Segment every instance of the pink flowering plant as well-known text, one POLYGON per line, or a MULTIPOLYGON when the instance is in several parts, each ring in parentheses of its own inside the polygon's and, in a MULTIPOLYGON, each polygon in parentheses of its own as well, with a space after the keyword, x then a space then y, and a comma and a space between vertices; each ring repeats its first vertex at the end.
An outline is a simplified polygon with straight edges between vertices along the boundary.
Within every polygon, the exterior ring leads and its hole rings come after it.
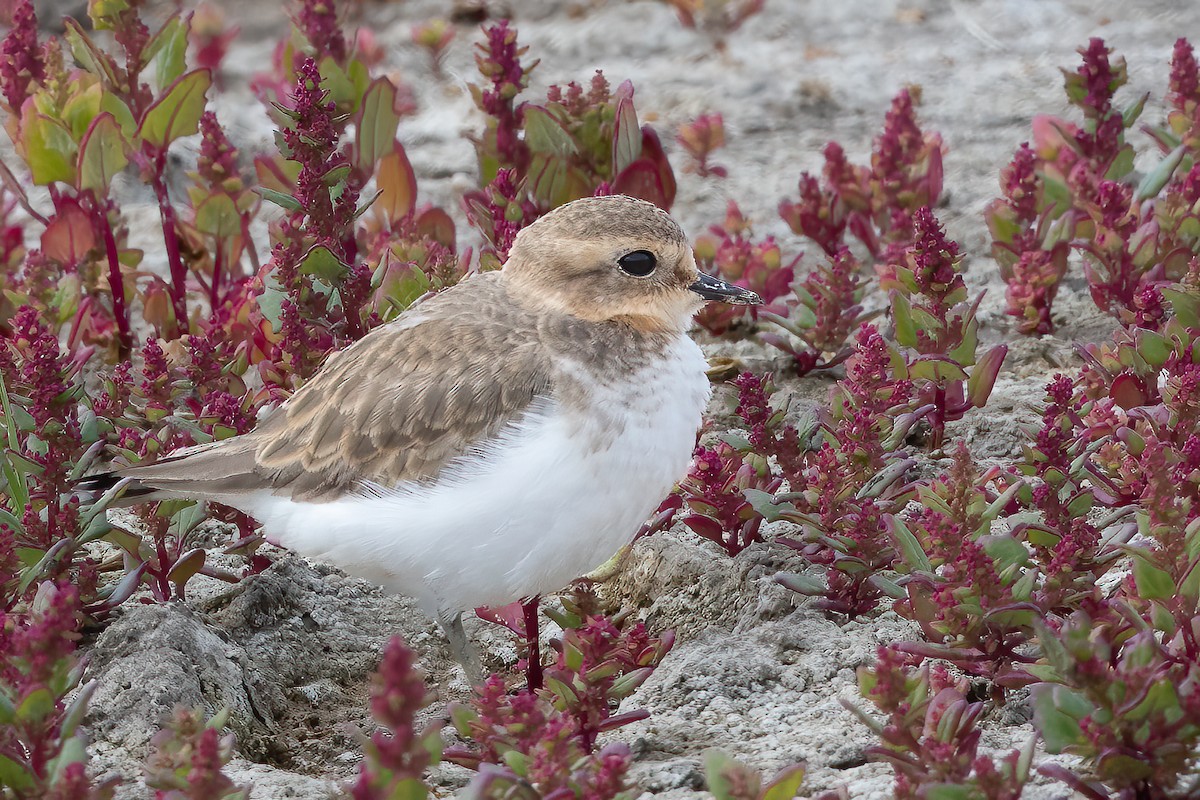
POLYGON ((620 615, 610 618, 593 616, 582 617, 570 610, 555 616, 565 626, 563 638, 555 642, 556 662, 545 672, 545 688, 510 693, 502 677, 492 675, 469 704, 451 705, 451 718, 460 736, 474 745, 448 748, 443 757, 478 772, 471 785, 476 796, 494 798, 519 796, 560 800, 583 798, 609 800, 634 796, 625 776, 632 759, 628 745, 616 741, 600 747, 597 736, 649 716, 643 709, 614 714, 615 706, 643 683, 673 646, 673 632, 652 639, 643 625, 620 615))
POLYGON ((1092 300, 1126 326, 1140 322, 1147 291, 1182 278, 1200 243, 1200 218, 1196 209, 1200 144, 1196 58, 1190 42, 1178 39, 1173 50, 1167 99, 1170 107, 1164 124, 1146 129, 1163 154, 1156 166, 1139 179, 1134 170, 1135 149, 1126 137, 1145 107, 1145 95, 1120 108, 1116 102, 1117 90, 1127 82, 1127 66, 1098 38, 1079 50, 1083 62, 1076 71, 1064 71, 1067 97, 1083 114, 1082 125, 1044 114, 1033 119, 1033 145, 1022 144, 1001 179, 1003 197, 993 202, 986 215, 993 239, 993 251, 1007 283, 1008 313, 1019 318, 1018 329, 1024 333, 1047 333, 1054 329, 1050 311, 1058 286, 1067 270, 1069 250, 1081 254, 1092 300))
POLYGON ((627 80, 614 89, 599 70, 586 87, 576 82, 550 86, 543 104, 518 99, 538 62, 522 63, 527 48, 518 45, 516 30, 503 20, 484 29, 485 42, 477 45, 476 63, 484 83, 470 85, 475 103, 487 118, 484 132, 473 138, 479 166, 480 188, 465 195, 463 201, 468 218, 489 243, 480 262, 484 269, 499 268, 517 231, 551 209, 575 199, 600 194, 626 194, 647 200, 669 210, 677 193, 674 174, 657 133, 648 125, 640 125, 633 100, 635 87, 627 80))
POLYGON ((221 771, 233 756, 234 734, 220 735, 230 716, 225 710, 206 721, 200 712, 178 707, 169 721, 151 740, 152 751, 144 764, 146 786, 155 789, 156 800, 190 800, 195 797, 210 800, 249 800, 251 787, 238 785, 221 771))
POLYGON ((818 370, 829 370, 843 363, 854 351, 849 343, 852 334, 879 313, 865 311, 862 302, 868 283, 859 263, 848 248, 844 247, 828 258, 828 264, 819 265, 805 278, 793 283, 792 289, 799 302, 792 306, 787 317, 767 311, 759 313, 762 319, 778 326, 798 340, 798 345, 785 335, 771 332, 761 332, 758 338, 792 356, 797 376, 802 376, 818 370))
POLYGON ((910 498, 913 488, 905 478, 914 463, 898 446, 916 420, 912 412, 912 382, 895 379, 888 368, 894 352, 875 328, 866 324, 857 335, 858 350, 848 363, 846 378, 832 392, 833 412, 821 425, 821 443, 784 471, 792 491, 782 494, 751 493, 749 502, 769 520, 785 520, 799 524, 801 535, 781 538, 780 543, 800 552, 812 564, 824 567, 824 579, 807 574, 781 573, 775 580, 802 594, 818 596, 817 607, 853 618, 873 611, 884 596, 898 597, 902 592, 888 575, 904 542, 897 541, 894 516, 910 498))
POLYGON ((726 167, 710 163, 712 152, 725 146, 724 122, 721 113, 712 113, 699 115, 695 120, 680 126, 676 138, 677 143, 684 148, 692 160, 684 169, 688 172, 693 172, 701 177, 727 177, 728 171, 726 167))
POLYGON ((913 241, 904 251, 902 260, 889 262, 888 275, 880 284, 890 292, 894 336, 905 361, 903 377, 912 381, 921 411, 930 428, 929 447, 934 450, 942 448, 947 423, 961 418, 968 410, 985 406, 1007 353, 1007 345, 997 344, 978 357, 978 326, 976 313, 982 294, 970 299, 962 274, 958 244, 946 238, 940 224, 928 207, 922 207, 912 215, 913 241))
POLYGON ((885 118, 883 129, 874 142, 869 165, 858 165, 849 161, 841 145, 831 141, 824 149, 825 164, 820 178, 805 172, 799 178, 799 199, 780 201, 779 214, 795 232, 811 240, 829 256, 835 256, 847 243, 847 234, 856 238, 866 249, 879 268, 888 265, 890 255, 909 244, 912 230, 912 216, 919 208, 935 206, 941 196, 943 183, 942 159, 945 147, 939 133, 922 131, 916 118, 914 91, 905 88, 896 95, 885 118))
POLYGON ((800 256, 787 260, 773 236, 755 240, 751 221, 744 216, 736 203, 730 200, 724 223, 710 226, 708 233, 697 237, 694 246, 697 263, 701 270, 732 284, 753 290, 763 299, 764 306, 742 306, 709 304, 695 316, 697 323, 714 335, 726 334, 738 321, 754 321, 762 314, 786 315, 789 307, 796 302, 791 290, 800 256))
POLYGON ((978 726, 986 704, 968 699, 968 681, 956 677, 943 665, 926 662, 917 667, 918 660, 893 647, 880 647, 873 666, 858 668, 859 691, 885 717, 882 723, 876 717, 847 704, 879 737, 882 743, 870 749, 870 755, 893 766, 896 776, 895 797, 905 800, 928 797, 957 797, 984 800, 1017 800, 1030 776, 1035 739, 1022 751, 1013 751, 998 760, 978 751, 982 732, 978 726))

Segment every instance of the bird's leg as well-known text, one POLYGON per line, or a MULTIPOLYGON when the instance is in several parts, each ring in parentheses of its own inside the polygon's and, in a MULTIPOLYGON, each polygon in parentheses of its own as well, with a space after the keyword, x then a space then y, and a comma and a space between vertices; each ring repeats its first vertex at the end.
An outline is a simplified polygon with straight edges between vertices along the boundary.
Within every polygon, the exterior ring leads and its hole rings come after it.
POLYGON ((480 655, 476 646, 467 638, 462 622, 462 612, 440 610, 436 617, 438 623, 446 635, 452 655, 463 667, 468 681, 473 687, 481 685, 484 679, 480 655))
POLYGON ((538 616, 540 601, 540 596, 534 596, 521 602, 524 621, 527 664, 526 668, 527 686, 531 692, 543 687, 543 674, 540 653, 539 620, 538 616))

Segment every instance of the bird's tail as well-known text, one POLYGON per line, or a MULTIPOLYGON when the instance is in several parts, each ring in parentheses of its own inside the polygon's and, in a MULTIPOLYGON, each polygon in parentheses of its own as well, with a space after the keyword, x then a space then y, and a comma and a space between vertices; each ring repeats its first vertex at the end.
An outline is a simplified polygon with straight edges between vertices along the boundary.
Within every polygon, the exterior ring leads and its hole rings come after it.
MULTIPOLYGON (((115 471, 111 471, 83 477, 74 484, 75 495, 86 502, 94 502, 124 479, 122 475, 115 471)), ((121 497, 113 502, 112 506, 119 507, 148 501, 155 498, 149 496, 155 492, 154 488, 145 486, 135 480, 130 480, 126 485, 121 497)))
POLYGON ((121 497, 112 502, 112 507, 120 507, 158 500, 185 498, 203 499, 218 494, 235 494, 245 483, 247 466, 253 467, 253 445, 240 438, 188 447, 170 454, 152 463, 119 468, 81 478, 75 485, 76 494, 82 499, 94 501, 122 481, 126 482, 121 497))

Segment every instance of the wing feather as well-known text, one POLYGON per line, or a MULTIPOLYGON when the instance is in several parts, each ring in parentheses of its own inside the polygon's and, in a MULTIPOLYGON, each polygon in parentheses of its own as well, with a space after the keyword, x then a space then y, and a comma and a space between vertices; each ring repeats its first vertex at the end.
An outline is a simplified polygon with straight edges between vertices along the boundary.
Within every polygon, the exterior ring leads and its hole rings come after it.
POLYGON ((178 495, 236 494, 266 489, 298 499, 318 500, 371 483, 386 485, 433 479, 449 463, 520 416, 537 397, 551 393, 551 368, 548 352, 538 339, 536 321, 529 311, 510 302, 497 276, 482 275, 421 305, 390 325, 381 327, 335 357, 276 412, 248 434, 149 465, 119 471, 138 479, 142 485, 178 495))

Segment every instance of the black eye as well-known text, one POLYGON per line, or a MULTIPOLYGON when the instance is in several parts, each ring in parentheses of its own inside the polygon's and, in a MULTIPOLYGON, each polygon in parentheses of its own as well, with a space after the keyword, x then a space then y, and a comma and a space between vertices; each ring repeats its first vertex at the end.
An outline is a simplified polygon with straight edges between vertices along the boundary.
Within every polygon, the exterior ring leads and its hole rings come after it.
POLYGON ((647 250, 639 250, 628 253, 617 260, 621 270, 633 276, 640 277, 646 277, 654 271, 657 265, 655 256, 647 250))

